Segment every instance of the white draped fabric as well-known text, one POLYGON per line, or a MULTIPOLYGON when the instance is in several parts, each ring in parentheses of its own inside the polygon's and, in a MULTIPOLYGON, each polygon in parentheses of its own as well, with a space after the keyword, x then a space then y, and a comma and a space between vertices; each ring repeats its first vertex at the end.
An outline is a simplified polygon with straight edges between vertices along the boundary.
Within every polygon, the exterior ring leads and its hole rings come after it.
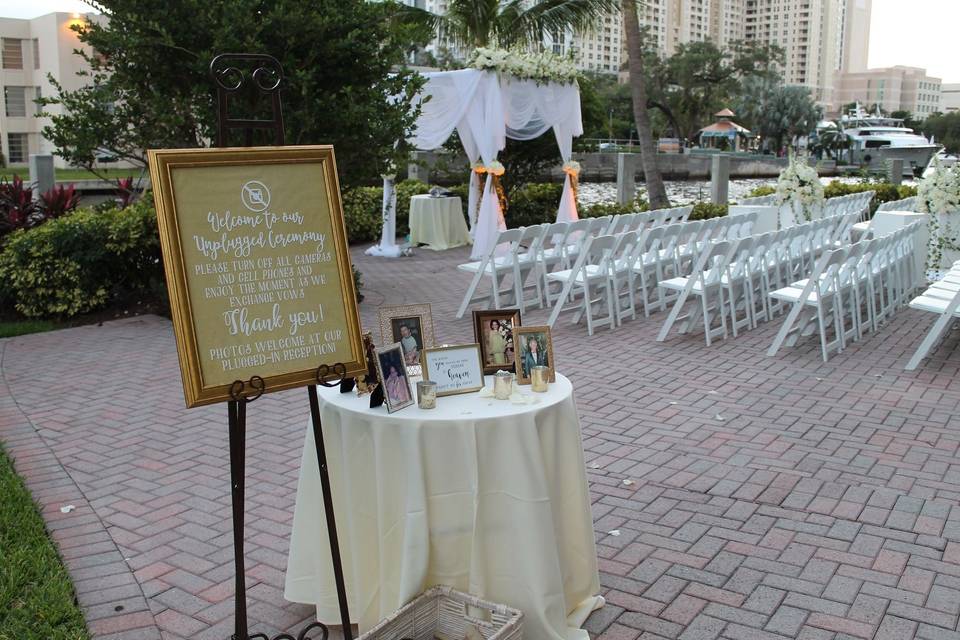
POLYGON ((382 231, 380 243, 367 249, 366 254, 383 257, 399 257, 402 253, 401 249, 396 243, 396 206, 397 198, 395 184, 395 176, 386 174, 383 179, 382 214, 382 231))
MULTIPOLYGON (((456 129, 470 162, 491 165, 504 147, 507 137, 520 140, 532 139, 553 128, 564 162, 571 158, 573 137, 583 134, 578 84, 543 83, 504 76, 488 71, 467 69, 424 74, 427 81, 421 92, 421 112, 415 132, 407 142, 419 149, 428 150, 440 147, 456 129)), ((471 234, 474 238, 472 258, 478 259, 490 251, 500 230, 507 229, 490 174, 486 175, 481 200, 477 203, 477 174, 471 170, 468 204, 471 234)), ((576 204, 568 177, 558 212, 557 220, 577 220, 576 204)))

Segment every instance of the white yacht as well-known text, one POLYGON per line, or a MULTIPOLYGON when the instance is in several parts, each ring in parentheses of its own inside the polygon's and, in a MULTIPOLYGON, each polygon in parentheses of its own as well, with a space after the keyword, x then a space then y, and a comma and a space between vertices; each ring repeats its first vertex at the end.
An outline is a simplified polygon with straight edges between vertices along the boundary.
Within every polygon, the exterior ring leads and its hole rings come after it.
POLYGON ((941 145, 935 144, 903 125, 903 119, 885 117, 879 114, 869 115, 859 105, 848 114, 842 116, 839 125, 850 141, 849 160, 852 164, 861 164, 873 169, 885 169, 889 159, 902 159, 904 163, 904 173, 913 175, 927 167, 932 157, 941 149, 941 145))

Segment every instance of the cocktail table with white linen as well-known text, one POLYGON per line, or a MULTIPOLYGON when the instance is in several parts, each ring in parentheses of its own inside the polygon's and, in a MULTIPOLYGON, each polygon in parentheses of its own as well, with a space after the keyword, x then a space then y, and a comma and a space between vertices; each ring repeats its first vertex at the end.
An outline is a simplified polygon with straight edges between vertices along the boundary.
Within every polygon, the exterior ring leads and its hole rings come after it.
POLYGON ((412 245, 425 244, 430 249, 439 251, 470 244, 471 240, 463 213, 460 197, 435 197, 428 195, 411 196, 409 212, 410 240, 412 245))
MULTIPOLYGON (((369 409, 369 398, 320 388, 321 414, 351 616, 363 632, 434 584, 445 584, 524 611, 524 636, 539 639, 587 640, 588 634, 579 628, 590 612, 601 605, 597 561, 579 423, 569 380, 559 374, 547 393, 529 393, 538 403, 519 405, 471 394, 440 398, 434 411, 412 407, 388 415, 384 408, 369 409)), ((287 600, 317 605, 317 619, 335 623, 339 618, 312 430, 308 426, 299 480, 285 590, 287 600)))

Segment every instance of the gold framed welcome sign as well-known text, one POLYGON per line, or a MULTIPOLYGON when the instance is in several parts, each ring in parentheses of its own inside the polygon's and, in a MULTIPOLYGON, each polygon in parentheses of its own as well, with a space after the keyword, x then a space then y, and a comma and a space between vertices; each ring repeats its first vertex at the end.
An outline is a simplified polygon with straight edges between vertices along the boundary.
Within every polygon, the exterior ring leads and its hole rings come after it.
POLYGON ((319 366, 343 363, 349 376, 366 372, 354 281, 343 219, 333 148, 329 146, 291 146, 282 147, 152 150, 148 154, 173 321, 187 407, 229 400, 231 384, 261 376, 268 392, 312 384, 319 366))

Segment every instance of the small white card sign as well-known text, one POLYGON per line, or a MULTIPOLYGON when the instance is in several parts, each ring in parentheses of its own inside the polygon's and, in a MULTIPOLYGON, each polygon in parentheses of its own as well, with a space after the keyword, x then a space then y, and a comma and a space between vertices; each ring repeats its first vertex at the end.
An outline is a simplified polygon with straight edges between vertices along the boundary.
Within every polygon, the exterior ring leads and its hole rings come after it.
POLYGON ((470 344, 423 349, 423 379, 437 383, 437 395, 442 396, 473 392, 483 388, 484 383, 479 344, 470 344))

